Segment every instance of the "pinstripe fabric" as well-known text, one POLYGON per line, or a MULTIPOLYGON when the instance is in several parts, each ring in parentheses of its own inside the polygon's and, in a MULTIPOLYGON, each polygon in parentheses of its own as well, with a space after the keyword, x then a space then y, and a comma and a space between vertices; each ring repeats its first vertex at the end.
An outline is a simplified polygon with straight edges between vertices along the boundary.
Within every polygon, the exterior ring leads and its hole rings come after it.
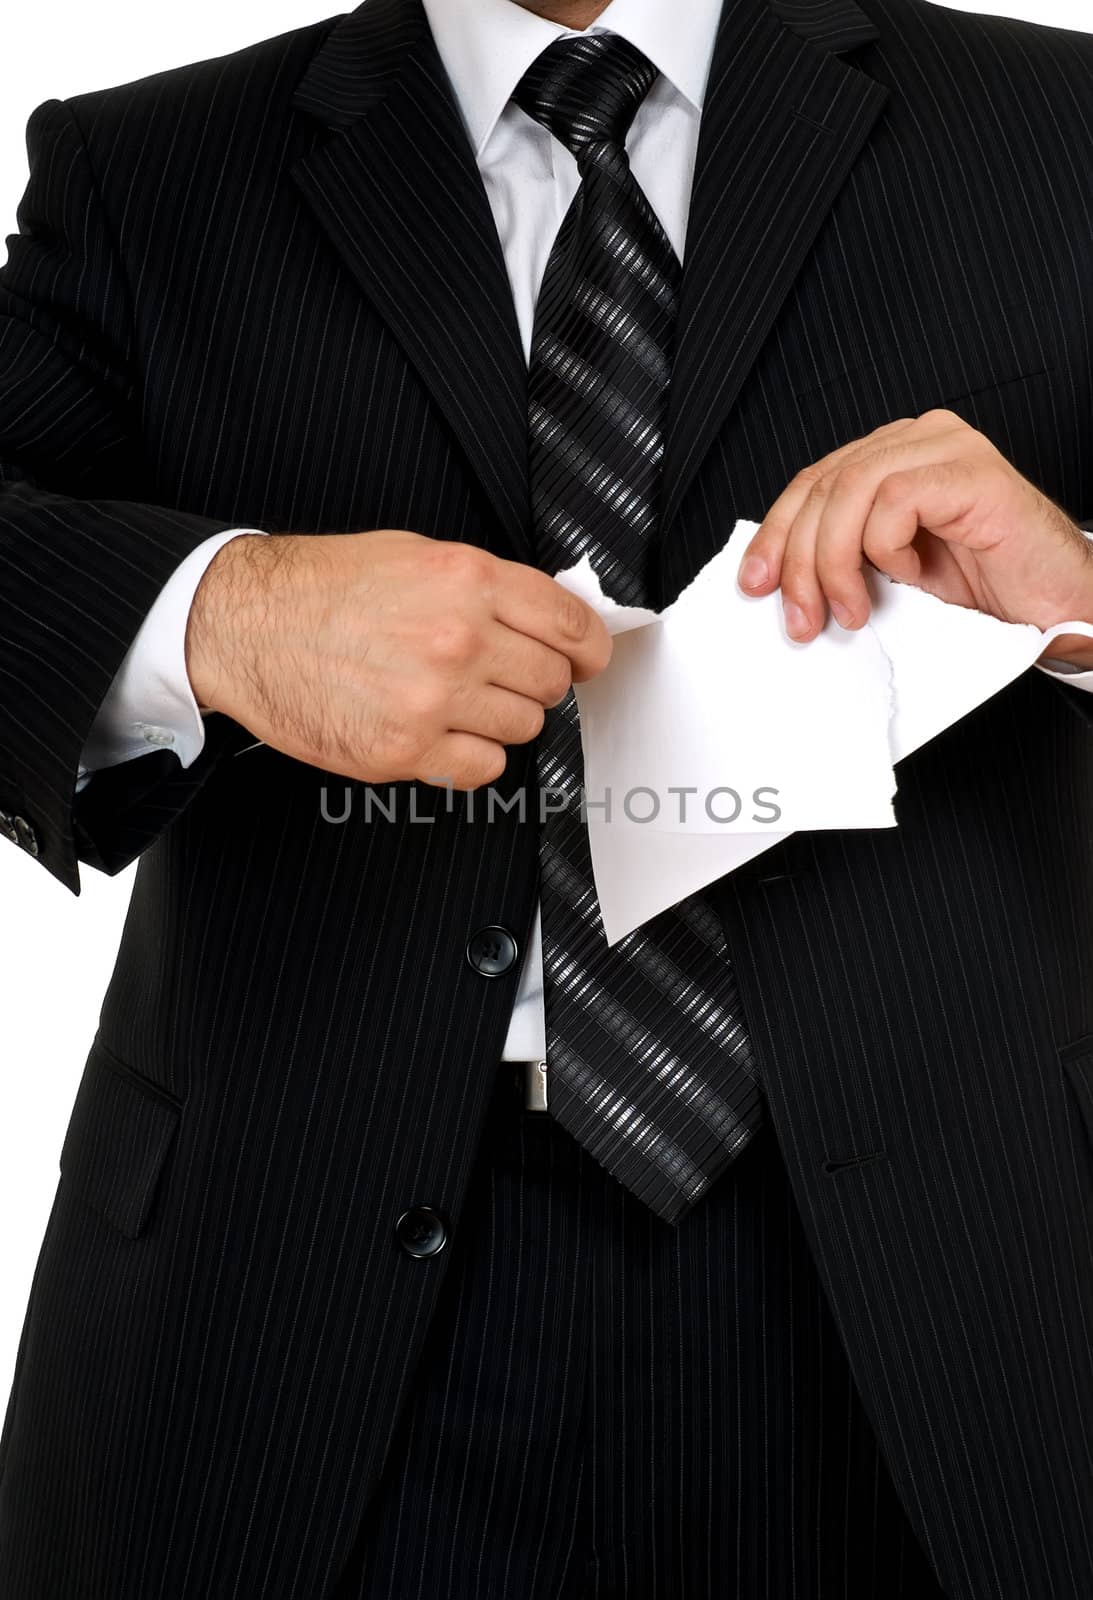
MULTIPOLYGON (((169 752, 145 756, 71 796, 78 754, 104 689, 167 570, 205 533, 228 525, 329 532, 388 524, 529 558, 525 368, 490 208, 416 0, 369 0, 355 11, 206 62, 37 108, 28 126, 32 173, 0 281, 0 808, 34 824, 45 870, 75 888, 79 862, 115 870, 140 855, 133 896, 33 1283, 0 1448, 0 1593, 26 1600, 314 1599, 331 1589, 389 1461, 400 1404, 429 1376, 426 1336, 465 1232, 464 1203, 513 998, 512 976, 484 981, 464 956, 474 930, 498 922, 525 940, 537 892, 535 831, 513 808, 411 823, 405 787, 394 822, 367 821, 360 787, 341 825, 323 817, 322 777, 215 718, 206 752, 182 778, 169 752), (393 1224, 415 1202, 444 1213, 452 1243, 427 1261, 402 1251, 393 1224)), ((716 888, 773 1125, 830 1312, 901 1502, 947 1593, 959 1600, 1086 1600, 1093 1587, 1089 1414, 1093 1408, 1093 729, 1087 700, 1033 672, 901 765, 897 830, 793 837, 716 888)), ((654 601, 673 597, 740 516, 759 517, 798 467, 890 418, 944 405, 961 412, 1063 508, 1093 521, 1093 202, 1093 39, 907 0, 729 1, 707 90, 690 217, 665 458, 665 512, 654 601)), ((687 1239, 679 1263, 690 1294, 727 1280, 687 1239)), ((531 751, 513 750, 503 792, 532 781, 531 751)), ((331 781, 327 817, 343 813, 345 785, 331 781)))
POLYGON ((546 1116, 523 1110, 522 1074, 500 1073, 466 1202, 465 1227, 429 1334, 420 1372, 399 1418, 392 1456, 331 1600, 419 1600, 450 1594, 530 1600, 721 1600, 727 1596, 798 1600, 938 1600, 942 1594, 900 1507, 855 1390, 804 1240, 774 1140, 762 1132, 679 1227, 665 1225, 546 1116))
MULTIPOLYGON (((555 239, 537 300, 529 368, 529 474, 537 563, 551 574, 587 557, 612 599, 642 605, 657 541, 663 434, 682 269, 670 241, 630 168, 624 143, 634 117, 658 73, 646 56, 618 34, 558 39, 534 61, 514 91, 514 100, 565 145, 580 164, 581 184, 555 239)), ((739 1153, 762 1121, 760 1091, 721 924, 697 895, 609 947, 605 941, 582 805, 583 769, 577 704, 573 691, 548 712, 537 748, 537 776, 553 803, 541 822, 539 842, 545 1023, 550 1080, 549 1112, 617 1179, 667 1221, 678 1222, 739 1153)))

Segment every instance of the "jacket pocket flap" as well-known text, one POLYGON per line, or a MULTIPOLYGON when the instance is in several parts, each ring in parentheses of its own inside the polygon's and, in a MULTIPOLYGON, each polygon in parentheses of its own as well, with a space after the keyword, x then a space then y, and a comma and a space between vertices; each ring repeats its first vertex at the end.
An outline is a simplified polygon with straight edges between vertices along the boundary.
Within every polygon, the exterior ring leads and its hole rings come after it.
POLYGON ((842 382, 859 388, 872 384, 882 386, 892 417, 901 414, 896 405, 911 415, 953 399, 1052 369, 1058 362, 1057 337, 1049 316, 1035 314, 1037 308, 1007 307, 998 315, 1005 320, 990 322, 968 313, 952 322, 942 316, 894 337, 877 334, 847 355, 842 366, 833 373, 810 377, 797 396, 802 397, 818 389, 833 389, 842 382))
POLYGON ((60 1156, 60 1170, 67 1186, 129 1238, 138 1236, 148 1221, 158 1181, 179 1121, 179 1104, 115 1060, 97 1040, 92 1045, 76 1095, 60 1156))

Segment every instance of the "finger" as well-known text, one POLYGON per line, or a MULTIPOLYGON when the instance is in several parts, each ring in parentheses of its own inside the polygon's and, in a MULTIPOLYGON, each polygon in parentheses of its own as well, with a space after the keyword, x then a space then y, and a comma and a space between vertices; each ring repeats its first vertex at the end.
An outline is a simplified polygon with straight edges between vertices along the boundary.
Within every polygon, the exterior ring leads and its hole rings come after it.
POLYGON ((484 669, 487 681, 535 700, 543 706, 554 706, 564 698, 571 685, 572 677, 571 664, 566 655, 525 634, 495 622, 487 641, 484 669))
MULTIPOLYGON (((826 603, 841 626, 852 629, 862 626, 870 613, 870 599, 863 572, 864 559, 873 559, 866 545, 866 527, 874 549, 881 549, 884 536, 884 517, 874 517, 877 496, 885 483, 895 475, 933 462, 952 446, 936 433, 889 444, 840 464, 815 490, 808 503, 809 509, 815 499, 817 522, 815 537, 817 577, 826 603)), ((904 552, 917 527, 916 522, 905 541, 902 523, 891 551, 891 559, 907 571, 910 559, 904 552)))
POLYGON ((840 626, 851 630, 861 627, 868 619, 871 603, 863 572, 864 556, 863 545, 865 521, 869 514, 877 486, 890 468, 888 452, 884 452, 881 458, 850 460, 828 480, 828 490, 818 509, 816 533, 816 573, 824 598, 840 626))
POLYGON ((816 517, 802 515, 795 520, 784 550, 780 566, 783 616, 786 633, 797 642, 807 642, 822 628, 825 618, 825 607, 815 567, 815 539, 816 517))
POLYGON ((920 420, 915 418, 899 418, 880 426, 870 434, 854 440, 801 469, 772 504, 746 548, 738 576, 741 587, 754 594, 768 593, 779 585, 782 558, 791 526, 816 482, 837 464, 860 452, 869 443, 907 430, 920 420))
POLYGON ((492 684, 475 686, 454 698, 449 715, 450 731, 467 733, 503 744, 525 744, 539 735, 543 725, 546 710, 540 701, 492 684))
POLYGON ((432 786, 451 788, 462 791, 471 790, 499 779, 505 768, 508 755, 502 744, 469 733, 457 731, 445 734, 431 749, 422 761, 420 772, 413 775, 419 781, 432 786))
POLYGON ((793 537, 802 523, 814 524, 815 571, 824 606, 829 605, 838 623, 849 630, 862 626, 869 617, 870 599, 863 572, 865 527, 879 489, 893 473, 934 462, 952 452, 952 442, 943 431, 893 438, 849 456, 816 483, 793 526, 793 537))
MULTIPOLYGON (((920 425, 913 434, 906 429, 890 431, 885 439, 873 439, 841 453, 841 459, 821 477, 817 476, 789 529, 786 548, 811 549, 814 568, 807 574, 805 603, 812 630, 822 627, 829 601, 837 621, 844 627, 860 627, 868 618, 870 602, 862 571, 862 546, 864 526, 878 488, 890 473, 951 458, 956 447, 977 455, 974 432, 959 417, 947 412, 931 412, 918 419, 920 425), (813 575, 820 588, 819 614, 812 612, 811 582, 813 575), (956 427, 968 435, 967 444, 958 446, 952 437, 956 427)), ((796 634, 800 639, 814 636, 810 632, 796 634)))
POLYGON ((935 537, 940 551, 960 544, 960 535, 981 502, 983 490, 983 463, 964 459, 936 461, 890 474, 879 487, 864 530, 863 547, 869 560, 898 581, 920 583, 924 572, 920 555, 914 543, 920 527, 935 537))
POLYGON ((874 507, 867 520, 864 548, 869 559, 875 567, 895 581, 918 586, 921 575, 921 560, 913 544, 919 526, 917 516, 901 514, 895 523, 890 514, 874 507))
POLYGON ((816 574, 822 593, 837 623, 843 628, 853 631, 864 625, 870 615, 871 601, 864 575, 863 522, 859 516, 832 515, 830 502, 821 514, 816 537, 816 574))
MULTIPOLYGON (((789 528, 780 565, 780 578, 786 633, 799 643, 811 640, 825 626, 828 598, 820 572, 820 540, 830 497, 839 491, 844 479, 857 480, 870 462, 886 452, 884 447, 872 444, 852 453, 844 453, 844 465, 822 476, 817 476, 789 528)), ((856 521, 845 517, 836 524, 841 530, 851 558, 861 564, 861 531, 867 507, 863 507, 856 521)), ((849 618, 840 601, 836 619, 845 625, 849 618)), ((868 611, 868 596, 864 593, 865 607, 857 600, 862 622, 868 611)))
POLYGON ((565 655, 571 664, 574 681, 584 681, 602 671, 610 658, 612 641, 602 620, 592 608, 550 577, 536 569, 517 562, 501 561, 499 565, 501 576, 493 592, 494 612, 497 620, 565 655))

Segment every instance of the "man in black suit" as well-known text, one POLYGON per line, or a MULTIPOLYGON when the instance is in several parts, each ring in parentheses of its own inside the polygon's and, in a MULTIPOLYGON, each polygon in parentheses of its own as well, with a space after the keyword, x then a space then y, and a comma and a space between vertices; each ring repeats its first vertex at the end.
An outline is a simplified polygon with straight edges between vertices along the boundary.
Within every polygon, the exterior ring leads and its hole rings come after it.
POLYGON ((0 826, 76 893, 81 862, 111 873, 140 858, 123 938, 67 1130, 0 1444, 0 1593, 16 1600, 359 1600, 399 1596, 1086 1598, 1093 1592, 1093 671, 1081 635, 900 765, 896 829, 796 834, 608 949, 590 876, 572 685, 606 666, 605 628, 551 576, 585 553, 615 598, 664 606, 720 548, 738 515, 762 520, 740 582, 782 596, 791 636, 866 621, 863 560, 960 603, 1040 626, 1093 614, 1093 344, 1092 39, 908 0, 556 0, 367 0, 353 11, 206 62, 35 108, 28 125, 30 177, 0 282, 0 826))

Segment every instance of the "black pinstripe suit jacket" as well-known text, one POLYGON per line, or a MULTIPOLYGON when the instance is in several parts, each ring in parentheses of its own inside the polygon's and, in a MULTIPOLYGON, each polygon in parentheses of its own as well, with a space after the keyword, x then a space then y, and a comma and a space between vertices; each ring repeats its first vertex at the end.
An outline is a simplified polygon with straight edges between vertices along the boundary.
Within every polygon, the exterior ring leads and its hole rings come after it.
MULTIPOLYGON (((219 527, 328 532, 396 525, 530 559, 522 352, 493 218, 417 0, 371 0, 354 11, 198 64, 36 108, 27 127, 31 172, 0 286, 0 811, 24 817, 44 868, 75 890, 81 861, 112 872, 141 856, 122 942, 61 1154, 61 1178, 35 1275, 0 1452, 0 1593, 15 1600, 318 1596, 347 1555, 446 1267, 402 1252, 392 1226, 409 1203, 435 1205, 454 1226, 513 999, 514 976, 485 981, 464 957, 469 935, 489 923, 526 935, 536 892, 535 832, 513 812, 472 820, 420 793, 433 825, 363 820, 324 821, 321 775, 214 716, 203 755, 185 774, 165 750, 101 775, 74 801, 73 776, 96 709, 154 596, 181 556, 219 527)), ((1082 694, 1033 671, 900 766, 897 830, 796 835, 717 888, 781 1144, 822 1278, 902 1499, 953 1597, 1093 1596, 1093 720, 1082 694)), ((742 516, 759 519, 797 468, 895 416, 956 409, 1072 516, 1093 520, 1093 37, 902 0, 727 0, 709 86, 692 203, 669 434, 659 602, 672 598, 742 516)), ((525 747, 510 753, 507 786, 532 778, 525 747)))

